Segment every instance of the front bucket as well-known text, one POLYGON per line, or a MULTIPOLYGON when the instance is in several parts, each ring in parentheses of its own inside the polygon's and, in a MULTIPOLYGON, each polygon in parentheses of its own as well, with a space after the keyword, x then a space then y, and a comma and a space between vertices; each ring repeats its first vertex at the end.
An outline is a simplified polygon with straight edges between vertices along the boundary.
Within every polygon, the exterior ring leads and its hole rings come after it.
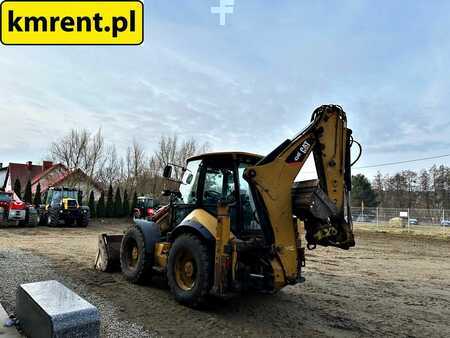
POLYGON ((100 271, 107 272, 111 272, 120 270, 120 252, 121 242, 124 235, 114 235, 100 234, 98 240, 98 250, 95 262, 95 268, 100 271))

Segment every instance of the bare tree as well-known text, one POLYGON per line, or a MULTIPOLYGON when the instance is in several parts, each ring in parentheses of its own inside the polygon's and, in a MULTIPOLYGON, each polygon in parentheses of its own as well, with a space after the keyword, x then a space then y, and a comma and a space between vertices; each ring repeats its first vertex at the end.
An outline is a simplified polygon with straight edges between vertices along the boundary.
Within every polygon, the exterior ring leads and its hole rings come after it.
POLYGON ((104 139, 100 129, 92 136, 89 131, 82 129, 80 130, 72 129, 69 134, 56 141, 51 144, 49 151, 51 158, 56 162, 60 162, 70 169, 82 169, 89 177, 94 177, 104 155, 104 139))
POLYGON ((90 177, 94 177, 94 175, 98 169, 98 166, 102 159, 104 152, 104 139, 101 132, 101 128, 96 133, 89 138, 89 141, 86 147, 86 151, 84 153, 84 169, 90 177))
POLYGON ((97 179, 106 187, 115 183, 120 180, 120 161, 118 158, 116 148, 114 145, 108 147, 106 151, 106 155, 103 160, 97 175, 97 179))
POLYGON ((126 161, 127 176, 127 180, 131 181, 133 188, 136 189, 139 178, 143 173, 145 168, 145 153, 142 145, 135 140, 134 139, 132 145, 127 148, 126 161))
MULTIPOLYGON (((181 167, 185 165, 187 159, 199 153, 205 152, 210 147, 206 143, 201 145, 193 138, 179 142, 177 136, 162 136, 159 143, 159 147, 155 154, 155 161, 159 168, 158 170, 160 174, 165 166, 168 164, 174 164, 181 167)), ((181 179, 182 171, 175 167, 174 178, 177 179, 181 179)))

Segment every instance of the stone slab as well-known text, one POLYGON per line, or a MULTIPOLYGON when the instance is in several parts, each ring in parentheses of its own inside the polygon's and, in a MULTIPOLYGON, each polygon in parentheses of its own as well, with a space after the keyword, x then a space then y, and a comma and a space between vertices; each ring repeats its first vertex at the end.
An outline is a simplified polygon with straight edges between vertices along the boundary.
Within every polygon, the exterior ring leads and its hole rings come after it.
POLYGON ((90 338, 97 338, 100 334, 100 316, 97 308, 69 289, 57 281, 52 280, 40 282, 24 284, 20 285, 16 294, 16 315, 20 322, 21 328, 28 337, 33 338, 47 338, 52 337, 56 338, 65 337, 90 338))

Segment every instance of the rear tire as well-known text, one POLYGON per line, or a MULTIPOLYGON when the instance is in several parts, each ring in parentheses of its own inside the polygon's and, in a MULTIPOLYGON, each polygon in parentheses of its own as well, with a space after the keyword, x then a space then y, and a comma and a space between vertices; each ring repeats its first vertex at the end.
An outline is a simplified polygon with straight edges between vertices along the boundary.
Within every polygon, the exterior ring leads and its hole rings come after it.
POLYGON ((120 261, 122 273, 128 281, 137 284, 142 284, 150 279, 152 268, 152 260, 150 255, 147 255, 145 245, 144 235, 138 227, 132 225, 126 232, 122 240, 120 252, 120 261))
POLYGON ((87 227, 89 223, 89 215, 86 213, 82 213, 77 221, 77 225, 80 227, 87 227))
POLYGON ((212 261, 207 247, 197 236, 190 234, 183 234, 176 239, 170 250, 168 260, 167 277, 169 286, 175 298, 180 303, 192 307, 198 307, 205 303, 205 299, 209 292, 212 285, 212 261))
POLYGON ((45 210, 44 209, 40 209, 39 212, 39 224, 40 226, 44 226, 47 225, 48 221, 47 223, 47 214, 45 210))

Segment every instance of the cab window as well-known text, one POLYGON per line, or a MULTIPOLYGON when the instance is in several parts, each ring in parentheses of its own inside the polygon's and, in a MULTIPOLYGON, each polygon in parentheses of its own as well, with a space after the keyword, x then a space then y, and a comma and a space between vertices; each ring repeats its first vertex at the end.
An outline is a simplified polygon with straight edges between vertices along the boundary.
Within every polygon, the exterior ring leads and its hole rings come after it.
POLYGON ((185 184, 181 184, 179 190, 181 194, 180 201, 177 202, 180 204, 195 204, 197 201, 197 187, 199 176, 199 169, 201 161, 197 159, 196 161, 192 161, 188 163, 187 168, 183 176, 182 180, 185 184))
POLYGON ((220 169, 211 167, 207 167, 206 170, 204 187, 202 196, 204 205, 217 207, 218 202, 222 200, 228 203, 233 203, 235 200, 235 188, 233 172, 231 169, 220 169))
POLYGON ((201 195, 202 201, 201 200, 202 207, 212 215, 217 215, 218 202, 222 201, 228 204, 231 220, 232 231, 235 231, 234 226, 236 225, 237 217, 237 211, 235 203, 235 186, 234 169, 224 167, 219 164, 211 165, 213 164, 206 164, 204 170, 204 184, 201 195))
POLYGON ((248 165, 243 163, 241 163, 239 167, 239 185, 240 189, 239 194, 241 209, 242 228, 244 232, 255 231, 259 231, 261 229, 257 215, 256 209, 252 194, 250 187, 248 183, 244 178, 244 172, 248 165))

